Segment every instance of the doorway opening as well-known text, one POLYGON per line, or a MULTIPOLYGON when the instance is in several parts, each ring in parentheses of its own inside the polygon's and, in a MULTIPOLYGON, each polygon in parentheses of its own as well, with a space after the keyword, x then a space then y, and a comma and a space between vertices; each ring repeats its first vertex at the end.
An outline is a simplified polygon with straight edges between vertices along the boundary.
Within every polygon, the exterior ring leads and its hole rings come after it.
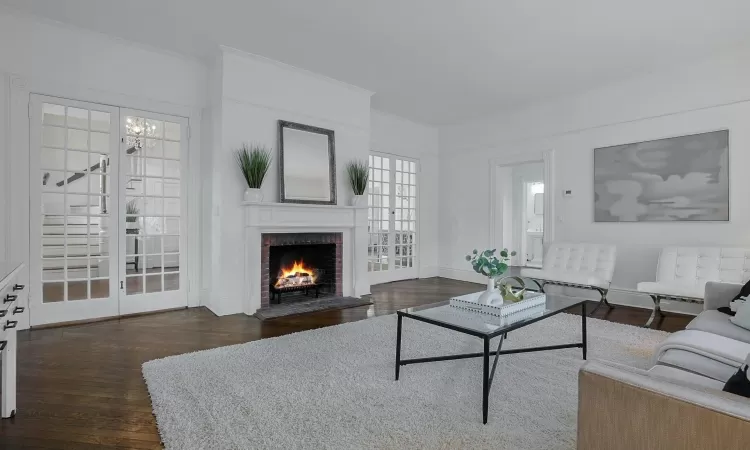
POLYGON ((511 259, 511 265, 523 267, 542 267, 543 263, 545 223, 544 210, 545 195, 544 162, 536 161, 495 167, 495 200, 494 231, 495 239, 494 246, 498 248, 507 248, 518 253, 511 259))

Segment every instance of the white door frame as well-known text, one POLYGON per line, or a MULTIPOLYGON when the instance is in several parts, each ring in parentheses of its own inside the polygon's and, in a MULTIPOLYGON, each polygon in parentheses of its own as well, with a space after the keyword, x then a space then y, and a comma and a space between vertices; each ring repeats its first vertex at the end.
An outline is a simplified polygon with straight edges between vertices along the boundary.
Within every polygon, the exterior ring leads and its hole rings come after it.
POLYGON ((545 150, 547 151, 524 153, 489 159, 490 173, 490 198, 489 209, 490 213, 489 240, 493 248, 503 248, 503 235, 505 231, 498 233, 497 229, 504 229, 497 223, 498 217, 505 218, 499 209, 503 206, 501 200, 497 198, 499 184, 505 181, 498 178, 497 174, 498 168, 508 167, 528 163, 541 162, 544 166, 544 198, 543 239, 545 250, 555 240, 555 210, 556 192, 554 166, 555 154, 554 150, 545 150))
MULTIPOLYGON (((199 189, 191 182, 196 176, 190 169, 190 137, 189 118, 128 109, 94 102, 74 100, 60 97, 29 93, 29 141, 27 158, 29 162, 29 245, 27 257, 29 262, 29 295, 28 322, 30 326, 85 320, 180 307, 197 306, 200 300, 195 292, 192 301, 188 298, 190 268, 187 245, 190 235, 188 220, 189 212, 197 217, 197 210, 188 210, 187 197, 199 189), (145 295, 141 298, 124 299, 124 292, 119 289, 124 278, 124 226, 121 231, 113 219, 110 224, 110 240, 117 243, 110 259, 110 299, 102 299, 68 302, 43 303, 41 288, 41 255, 36 252, 41 249, 41 188, 38 175, 40 171, 38 151, 41 147, 41 125, 36 130, 31 124, 33 111, 41 111, 41 105, 46 102, 110 112, 111 121, 110 146, 110 158, 124 160, 124 114, 134 114, 159 120, 166 120, 181 123, 181 202, 179 274, 180 290, 145 295), (123 261, 122 267, 118 267, 119 259, 123 261)), ((125 190, 116 185, 116 181, 120 180, 124 171, 124 164, 119 164, 118 180, 110 180, 110 201, 115 207, 124 209, 125 190)))
POLYGON ((368 271, 370 285, 379 284, 403 280, 419 278, 419 265, 421 249, 420 242, 421 237, 420 228, 420 178, 421 172, 420 161, 418 158, 408 157, 384 152, 370 151, 370 155, 388 158, 390 162, 389 179, 390 192, 389 193, 390 201, 389 206, 391 214, 389 215, 388 250, 388 255, 391 261, 395 261, 395 215, 396 179, 396 160, 415 162, 417 179, 416 186, 416 212, 414 252, 412 262, 412 267, 396 269, 393 262, 389 262, 389 266, 388 270, 380 271, 368 271))

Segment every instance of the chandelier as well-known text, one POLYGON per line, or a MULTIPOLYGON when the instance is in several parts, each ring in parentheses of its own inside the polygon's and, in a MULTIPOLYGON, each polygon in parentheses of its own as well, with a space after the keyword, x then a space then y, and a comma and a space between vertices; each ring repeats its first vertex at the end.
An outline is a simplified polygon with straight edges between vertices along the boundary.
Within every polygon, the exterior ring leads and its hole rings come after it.
POLYGON ((126 133, 128 137, 128 146, 138 150, 142 149, 144 144, 143 139, 146 138, 154 138, 158 137, 157 132, 157 124, 144 118, 134 117, 127 117, 126 122, 126 133))

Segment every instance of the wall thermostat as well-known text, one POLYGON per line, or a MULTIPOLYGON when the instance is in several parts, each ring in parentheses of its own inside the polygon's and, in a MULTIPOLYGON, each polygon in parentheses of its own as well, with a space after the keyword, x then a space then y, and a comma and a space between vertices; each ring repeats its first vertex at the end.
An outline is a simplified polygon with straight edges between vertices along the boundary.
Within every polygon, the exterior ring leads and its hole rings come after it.
POLYGON ((573 195, 573 194, 572 190, 568 189, 564 190, 563 191, 563 196, 566 197, 572 197, 573 195))

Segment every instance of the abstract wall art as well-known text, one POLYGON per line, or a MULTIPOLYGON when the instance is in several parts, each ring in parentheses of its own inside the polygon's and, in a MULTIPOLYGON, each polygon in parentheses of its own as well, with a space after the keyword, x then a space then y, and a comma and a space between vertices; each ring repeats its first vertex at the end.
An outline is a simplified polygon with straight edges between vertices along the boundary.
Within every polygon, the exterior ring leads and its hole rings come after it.
POLYGON ((729 133, 727 129, 712 132, 599 148, 594 149, 594 222, 710 221, 729 221, 729 133))

